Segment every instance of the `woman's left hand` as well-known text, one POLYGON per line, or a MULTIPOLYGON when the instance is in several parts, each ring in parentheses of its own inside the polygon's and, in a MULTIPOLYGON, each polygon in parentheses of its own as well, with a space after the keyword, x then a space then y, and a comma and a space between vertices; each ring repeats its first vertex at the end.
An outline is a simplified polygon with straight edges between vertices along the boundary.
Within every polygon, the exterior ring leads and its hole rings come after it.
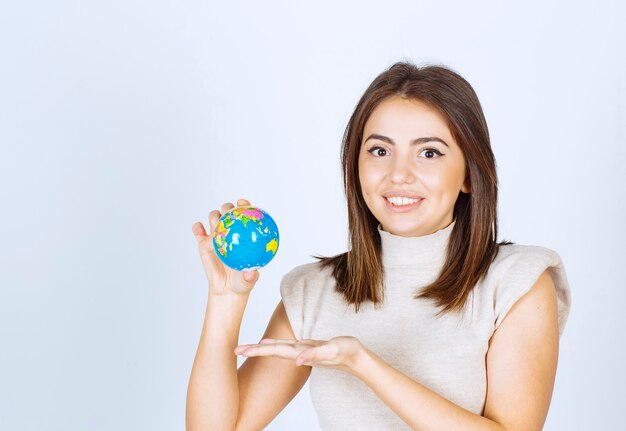
POLYGON ((297 366, 304 365, 338 369, 348 372, 353 372, 358 361, 366 349, 357 338, 350 336, 338 336, 327 341, 307 339, 302 340, 288 339, 272 339, 268 338, 261 340, 260 344, 247 344, 238 346, 233 353, 247 357, 254 356, 271 356, 286 359, 295 360, 297 366))

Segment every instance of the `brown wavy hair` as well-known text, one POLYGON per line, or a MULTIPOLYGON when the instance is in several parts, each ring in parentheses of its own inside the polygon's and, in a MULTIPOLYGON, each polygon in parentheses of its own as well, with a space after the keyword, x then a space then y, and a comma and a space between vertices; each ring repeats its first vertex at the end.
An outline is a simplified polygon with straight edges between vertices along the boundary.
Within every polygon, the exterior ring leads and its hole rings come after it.
POLYGON ((496 257, 499 245, 513 243, 508 241, 496 242, 498 232, 497 213, 498 183, 495 158, 491 148, 488 128, 478 97, 469 83, 455 71, 440 65, 417 66, 407 60, 394 64, 377 76, 362 96, 349 120, 344 133, 341 154, 344 188, 347 200, 350 250, 332 257, 311 256, 320 261, 321 267, 331 267, 337 290, 358 311, 362 301, 372 301, 376 306, 384 301, 384 278, 381 254, 381 239, 377 229, 379 222, 370 211, 363 198, 359 180, 358 157, 361 149, 364 126, 374 109, 386 98, 394 96, 417 100, 437 111, 444 117, 453 137, 464 153, 470 184, 470 193, 460 192, 454 207, 455 225, 451 233, 445 261, 437 279, 414 295, 414 299, 429 298, 441 309, 437 316, 450 311, 462 312, 468 296, 496 257))

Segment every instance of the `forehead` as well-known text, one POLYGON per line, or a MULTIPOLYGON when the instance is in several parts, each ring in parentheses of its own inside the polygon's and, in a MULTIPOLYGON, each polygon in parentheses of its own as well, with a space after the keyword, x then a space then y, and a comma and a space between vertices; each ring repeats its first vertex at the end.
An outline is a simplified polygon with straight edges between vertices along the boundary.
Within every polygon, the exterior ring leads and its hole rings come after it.
POLYGON ((455 144, 445 118, 437 111, 421 101, 414 99, 407 99, 397 96, 393 96, 383 100, 374 110, 366 122, 363 135, 365 140, 372 132, 400 140, 405 139, 410 140, 425 136, 435 136, 441 138, 450 144, 455 144))

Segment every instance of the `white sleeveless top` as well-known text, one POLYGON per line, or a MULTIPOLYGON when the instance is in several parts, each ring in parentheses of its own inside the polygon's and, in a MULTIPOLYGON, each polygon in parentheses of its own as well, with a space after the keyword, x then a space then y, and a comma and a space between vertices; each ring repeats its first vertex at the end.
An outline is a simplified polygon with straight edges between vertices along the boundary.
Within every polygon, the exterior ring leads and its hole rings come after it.
MULTIPOLYGON (((327 340, 339 335, 349 335, 358 338, 363 345, 399 371, 458 405, 476 414, 483 415, 486 396, 486 356, 489 340, 515 302, 529 290, 542 272, 548 268, 557 288, 559 336, 563 334, 571 303, 569 285, 561 258, 555 251, 539 246, 511 244, 502 245, 488 272, 479 282, 468 297, 469 303, 462 315, 451 312, 437 319, 435 315, 439 309, 428 300, 411 298, 415 292, 435 279, 443 265, 448 241, 456 220, 447 227, 432 234, 420 237, 401 237, 378 228, 382 243, 382 259, 385 272, 384 303, 376 310, 371 302, 363 302, 358 313, 354 313, 354 305, 346 303, 341 294, 335 291, 335 281, 329 268, 322 269, 318 261, 295 267, 282 278, 280 292, 288 317, 297 339, 327 340)), ((321 430, 411 430, 406 424, 359 379, 346 372, 313 366, 308 384, 321 430)))

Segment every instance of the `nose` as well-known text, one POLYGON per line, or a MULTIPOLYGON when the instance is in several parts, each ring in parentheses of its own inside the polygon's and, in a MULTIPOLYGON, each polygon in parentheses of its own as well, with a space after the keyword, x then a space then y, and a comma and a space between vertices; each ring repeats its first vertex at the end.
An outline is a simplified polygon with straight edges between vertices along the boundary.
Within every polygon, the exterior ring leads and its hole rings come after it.
POLYGON ((415 178, 413 170, 413 165, 409 157, 398 157, 391 165, 390 179, 394 183, 410 183, 414 182, 415 178))

